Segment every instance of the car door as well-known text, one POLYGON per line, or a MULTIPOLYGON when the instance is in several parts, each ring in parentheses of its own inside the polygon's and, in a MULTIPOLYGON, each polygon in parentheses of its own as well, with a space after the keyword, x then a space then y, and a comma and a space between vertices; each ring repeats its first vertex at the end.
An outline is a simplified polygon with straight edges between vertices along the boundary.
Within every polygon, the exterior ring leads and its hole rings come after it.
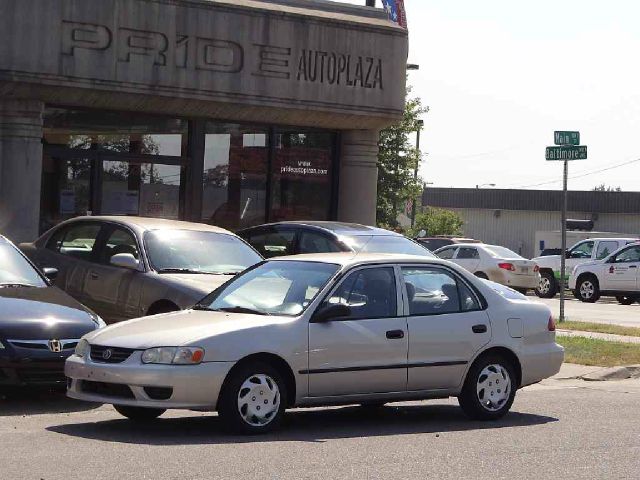
POLYGON ((491 340, 491 324, 479 298, 464 280, 451 270, 438 266, 407 266, 401 268, 404 293, 405 309, 409 334, 408 371, 408 391, 450 389, 460 385, 468 365, 480 349, 491 340))
POLYGON ((140 302, 141 296, 143 264, 136 270, 115 266, 110 263, 112 257, 117 254, 129 253, 141 263, 140 249, 134 233, 125 227, 111 225, 106 228, 103 239, 97 247, 96 262, 92 264, 88 270, 84 290, 84 297, 86 304, 104 318, 108 323, 112 323, 140 316, 140 302))
POLYGON ((88 270, 95 260, 95 253, 97 242, 102 230, 100 222, 86 221, 73 222, 60 227, 50 238, 38 257, 37 264, 41 267, 53 267, 58 269, 59 273, 54 284, 65 291, 79 301, 84 303, 84 285, 88 270))
POLYGON ((604 289, 608 290, 630 292, 638 291, 638 272, 640 269, 640 246, 634 245, 621 250, 618 254, 613 257, 605 270, 605 284, 604 289))
MULTIPOLYGON (((591 240, 584 241, 577 244, 569 251, 565 263, 565 278, 568 278, 574 267, 579 264, 589 260, 592 258, 595 242, 591 240)), ((557 278, 559 278, 560 267, 558 266, 557 278)))
POLYGON ((451 246, 449 247, 443 248, 437 251, 436 255, 440 258, 442 259, 449 260, 453 261, 453 259, 457 250, 457 246, 451 246))
POLYGON ((359 268, 349 273, 328 296, 323 305, 341 303, 351 306, 351 316, 331 322, 309 324, 309 396, 318 397, 393 392, 402 392, 406 390, 408 340, 406 319, 401 315, 401 301, 395 269, 391 266, 374 266, 359 268))
POLYGON ((455 257, 454 262, 464 268, 468 271, 473 273, 477 272, 480 265, 480 255, 478 249, 475 247, 459 247, 455 257))

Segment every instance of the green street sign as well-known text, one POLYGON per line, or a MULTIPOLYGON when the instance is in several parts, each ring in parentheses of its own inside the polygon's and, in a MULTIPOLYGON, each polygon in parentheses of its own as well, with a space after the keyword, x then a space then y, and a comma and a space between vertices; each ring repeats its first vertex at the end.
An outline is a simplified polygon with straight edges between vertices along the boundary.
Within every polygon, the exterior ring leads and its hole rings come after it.
POLYGON ((554 131, 554 141, 555 145, 571 145, 575 146, 580 145, 580 133, 576 131, 554 131))
POLYGON ((558 146, 554 147, 546 147, 546 160, 549 161, 580 160, 587 159, 587 146, 558 146))

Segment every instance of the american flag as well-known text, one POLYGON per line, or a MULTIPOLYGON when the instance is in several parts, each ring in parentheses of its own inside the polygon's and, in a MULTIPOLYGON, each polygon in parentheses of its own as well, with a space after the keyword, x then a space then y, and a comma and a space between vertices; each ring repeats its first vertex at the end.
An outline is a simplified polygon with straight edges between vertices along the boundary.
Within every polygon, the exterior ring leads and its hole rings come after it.
POLYGON ((404 5, 404 0, 382 0, 383 5, 385 10, 388 14, 390 19, 395 22, 399 24, 402 28, 407 28, 406 11, 404 5))

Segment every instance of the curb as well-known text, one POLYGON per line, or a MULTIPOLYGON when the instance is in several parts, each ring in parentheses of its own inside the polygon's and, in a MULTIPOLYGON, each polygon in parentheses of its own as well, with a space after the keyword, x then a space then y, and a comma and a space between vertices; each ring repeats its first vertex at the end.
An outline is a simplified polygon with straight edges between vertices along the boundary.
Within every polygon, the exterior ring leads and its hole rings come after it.
POLYGON ((640 378, 640 365, 632 365, 630 366, 622 366, 607 368, 603 368, 578 377, 579 378, 585 381, 597 381, 620 380, 640 378))

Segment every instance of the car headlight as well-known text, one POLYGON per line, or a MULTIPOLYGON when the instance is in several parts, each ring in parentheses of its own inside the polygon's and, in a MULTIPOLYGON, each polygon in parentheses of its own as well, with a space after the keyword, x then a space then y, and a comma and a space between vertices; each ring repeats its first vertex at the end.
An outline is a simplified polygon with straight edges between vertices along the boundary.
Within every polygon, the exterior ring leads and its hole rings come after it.
POLYGON ((201 363, 204 356, 204 349, 197 347, 158 347, 145 350, 142 355, 142 362, 146 364, 173 364, 188 365, 201 363))
POLYGON ((80 340, 76 346, 74 353, 77 356, 81 357, 85 357, 90 351, 90 345, 88 341, 84 339, 80 339, 80 340))

